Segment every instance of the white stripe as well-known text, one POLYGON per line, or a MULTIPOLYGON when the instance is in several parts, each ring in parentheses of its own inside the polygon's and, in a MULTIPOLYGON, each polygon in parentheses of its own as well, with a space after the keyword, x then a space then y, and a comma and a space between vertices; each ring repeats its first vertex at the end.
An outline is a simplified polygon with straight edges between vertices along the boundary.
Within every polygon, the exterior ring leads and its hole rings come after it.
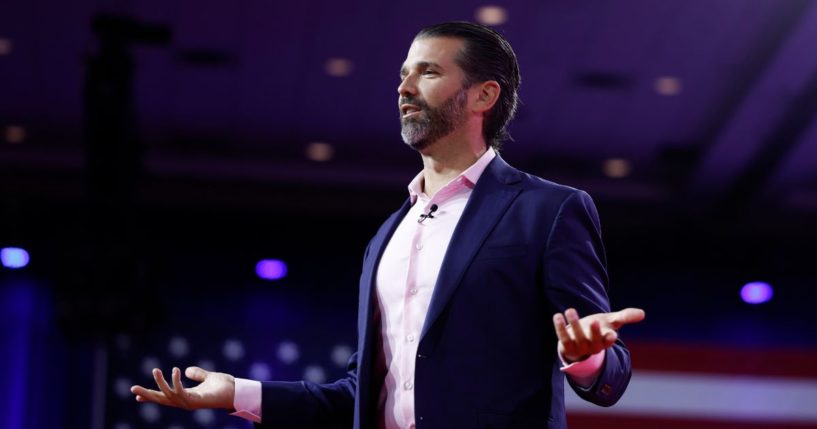
POLYGON ((803 422, 817 422, 817 378, 785 378, 675 373, 652 371, 635 371, 625 394, 617 404, 610 408, 599 407, 578 398, 571 388, 565 385, 567 412, 601 414, 608 414, 739 420, 803 422))

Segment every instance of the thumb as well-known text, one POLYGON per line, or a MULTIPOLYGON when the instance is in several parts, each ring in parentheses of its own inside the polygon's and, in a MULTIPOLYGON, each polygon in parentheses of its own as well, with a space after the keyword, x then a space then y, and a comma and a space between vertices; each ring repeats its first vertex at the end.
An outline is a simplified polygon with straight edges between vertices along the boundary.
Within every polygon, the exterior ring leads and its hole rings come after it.
POLYGON ((636 323, 642 321, 645 317, 645 310, 638 308, 626 308, 615 313, 613 324, 614 329, 618 329, 622 326, 626 324, 636 323))
POLYGON ((186 368, 185 373, 186 377, 190 379, 198 382, 202 382, 208 376, 209 372, 199 367, 195 366, 190 367, 186 368))

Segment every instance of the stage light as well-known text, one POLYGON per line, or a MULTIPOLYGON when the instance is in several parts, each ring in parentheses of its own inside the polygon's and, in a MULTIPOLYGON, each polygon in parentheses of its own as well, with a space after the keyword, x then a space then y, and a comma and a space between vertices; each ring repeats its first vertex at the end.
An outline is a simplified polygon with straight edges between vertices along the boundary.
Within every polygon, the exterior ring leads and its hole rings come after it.
POLYGON ((124 377, 120 377, 115 380, 114 385, 114 390, 119 398, 124 399, 129 399, 133 396, 130 390, 130 388, 133 384, 130 379, 124 377))
POLYGON ((347 59, 343 58, 331 58, 326 61, 325 66, 325 72, 329 75, 335 77, 345 77, 351 74, 354 67, 353 62, 347 59))
POLYGON ((196 366, 207 371, 211 371, 211 372, 216 370, 216 366, 211 360, 205 359, 200 359, 196 365, 196 366))
POLYGON ((0 249, 0 261, 4 267, 12 269, 18 269, 26 267, 30 261, 29 253, 25 249, 14 247, 8 247, 6 248, 0 249))
POLYGON ((627 177, 631 172, 632 168, 630 162, 625 159, 617 158, 613 158, 605 161, 602 167, 604 174, 612 178, 622 178, 627 177))
POLYGON ((299 350, 298 346, 294 342, 286 341, 279 344, 277 351, 277 356, 280 361, 288 365, 295 363, 299 358, 299 350))
POLYGON ((143 359, 141 365, 141 369, 143 374, 151 378, 152 380, 152 370, 155 368, 160 368, 160 363, 157 358, 152 356, 148 356, 143 359))
POLYGON ((352 348, 347 345, 338 345, 333 348, 331 355, 331 359, 333 363, 337 366, 341 368, 345 368, 353 352, 352 348))
POLYGON ((251 379, 261 381, 271 380, 272 376, 272 372, 269 366, 266 363, 256 362, 250 366, 249 373, 251 379))
POLYGON ((333 157, 334 153, 334 149, 330 144, 319 142, 312 142, 307 146, 306 151, 306 155, 310 160, 318 162, 324 162, 329 160, 333 157))
POLYGON ((278 280, 284 278, 287 274, 287 266, 283 261, 275 259, 266 259, 258 262, 256 266, 256 273, 259 278, 266 280, 278 280))
POLYGON ((143 420, 149 423, 155 423, 160 419, 161 415, 160 410, 158 406, 152 403, 145 403, 147 404, 142 404, 139 410, 139 414, 143 420))
POLYGON ((748 283, 742 287, 740 294, 743 301, 749 304, 760 304, 770 301, 773 295, 773 289, 770 284, 763 282, 757 281, 748 283))
POLYGON ((189 351, 189 343, 187 339, 183 337, 173 337, 170 341, 168 345, 168 350, 170 354, 174 357, 179 358, 185 357, 189 351))
POLYGON ((237 361, 243 358, 245 354, 244 347, 241 341, 233 339, 225 340, 222 351, 224 357, 230 361, 237 361))
POLYGON ((483 6, 477 9, 475 13, 475 17, 478 22, 485 25, 494 26, 504 24, 508 18, 508 13, 503 7, 490 5, 492 6, 483 6))
POLYGON ((665 96, 674 96, 680 94, 682 90, 682 85, 680 79, 670 76, 664 76, 656 79, 654 85, 655 91, 659 94, 665 96))
POLYGON ((315 383, 322 383, 326 381, 326 372, 321 366, 313 365, 305 368, 303 378, 307 381, 315 383))
POLYGON ((0 56, 5 55, 7 55, 11 53, 13 45, 11 40, 6 38, 0 38, 0 56))
POLYGON ((215 415, 213 409, 198 409, 193 412, 193 419, 203 427, 207 427, 211 425, 215 420, 215 415))
POLYGON ((26 137, 26 132, 24 127, 14 125, 16 126, 7 126, 5 130, 5 139, 8 143, 13 144, 19 144, 23 142, 26 137))

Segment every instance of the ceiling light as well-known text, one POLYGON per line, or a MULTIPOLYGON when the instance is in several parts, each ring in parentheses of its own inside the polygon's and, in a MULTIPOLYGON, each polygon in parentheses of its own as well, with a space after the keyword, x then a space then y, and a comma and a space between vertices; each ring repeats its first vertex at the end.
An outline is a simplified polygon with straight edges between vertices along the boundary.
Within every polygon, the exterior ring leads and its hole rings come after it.
POLYGON ((313 142, 308 145, 306 149, 306 155, 310 160, 318 162, 322 162, 329 161, 333 157, 334 153, 334 149, 330 144, 318 142, 313 142))
POLYGON ((30 260, 29 254, 24 248, 10 247, 0 249, 0 260, 5 268, 18 269, 26 267, 30 260))
POLYGON ((508 18, 508 13, 503 7, 490 5, 491 6, 483 6, 477 9, 475 13, 475 17, 478 22, 485 25, 494 26, 504 24, 508 18))
POLYGON ((770 301, 773 295, 773 290, 771 285, 765 282, 756 281, 748 283, 742 287, 740 294, 743 301, 749 304, 760 304, 770 301))
POLYGON ((325 71, 328 75, 336 77, 344 77, 350 75, 354 67, 353 63, 349 60, 344 58, 331 58, 325 62, 325 71))
POLYGON ((285 262, 277 259, 265 259, 260 261, 256 265, 256 273, 259 278, 266 280, 278 280, 286 277, 288 270, 287 266, 285 262))
POLYGON ((682 84, 680 79, 673 77, 669 76, 665 76, 656 79, 654 85, 655 91, 659 94, 665 96, 674 96, 680 94, 682 90, 682 84))
POLYGON ((12 43, 10 39, 2 38, 0 38, 0 55, 7 55, 11 53, 12 49, 12 43))
POLYGON ((605 161, 602 168, 605 175, 612 178, 623 178, 627 176, 631 173, 632 168, 631 164, 628 160, 619 158, 612 158, 605 161))
POLYGON ((5 132, 5 140, 9 143, 14 144, 18 144, 23 142, 26 137, 26 133, 24 128, 20 126, 7 126, 5 132))

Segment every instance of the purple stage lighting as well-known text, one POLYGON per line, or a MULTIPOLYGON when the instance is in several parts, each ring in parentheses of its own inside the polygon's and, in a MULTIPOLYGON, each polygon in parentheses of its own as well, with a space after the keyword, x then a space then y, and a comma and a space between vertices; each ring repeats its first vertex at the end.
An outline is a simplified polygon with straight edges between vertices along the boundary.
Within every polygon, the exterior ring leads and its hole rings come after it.
POLYGON ((768 283, 762 282, 750 282, 743 286, 740 293, 741 297, 746 303, 753 304, 761 304, 769 301, 773 295, 773 289, 768 283))
POLYGON ((284 278, 287 274, 287 266, 283 261, 275 259, 266 259, 258 262, 256 266, 256 274, 261 278, 267 280, 278 280, 284 278))
POLYGON ((0 260, 5 268, 17 269, 22 268, 28 265, 30 259, 27 251, 21 248, 11 247, 0 249, 0 260))

